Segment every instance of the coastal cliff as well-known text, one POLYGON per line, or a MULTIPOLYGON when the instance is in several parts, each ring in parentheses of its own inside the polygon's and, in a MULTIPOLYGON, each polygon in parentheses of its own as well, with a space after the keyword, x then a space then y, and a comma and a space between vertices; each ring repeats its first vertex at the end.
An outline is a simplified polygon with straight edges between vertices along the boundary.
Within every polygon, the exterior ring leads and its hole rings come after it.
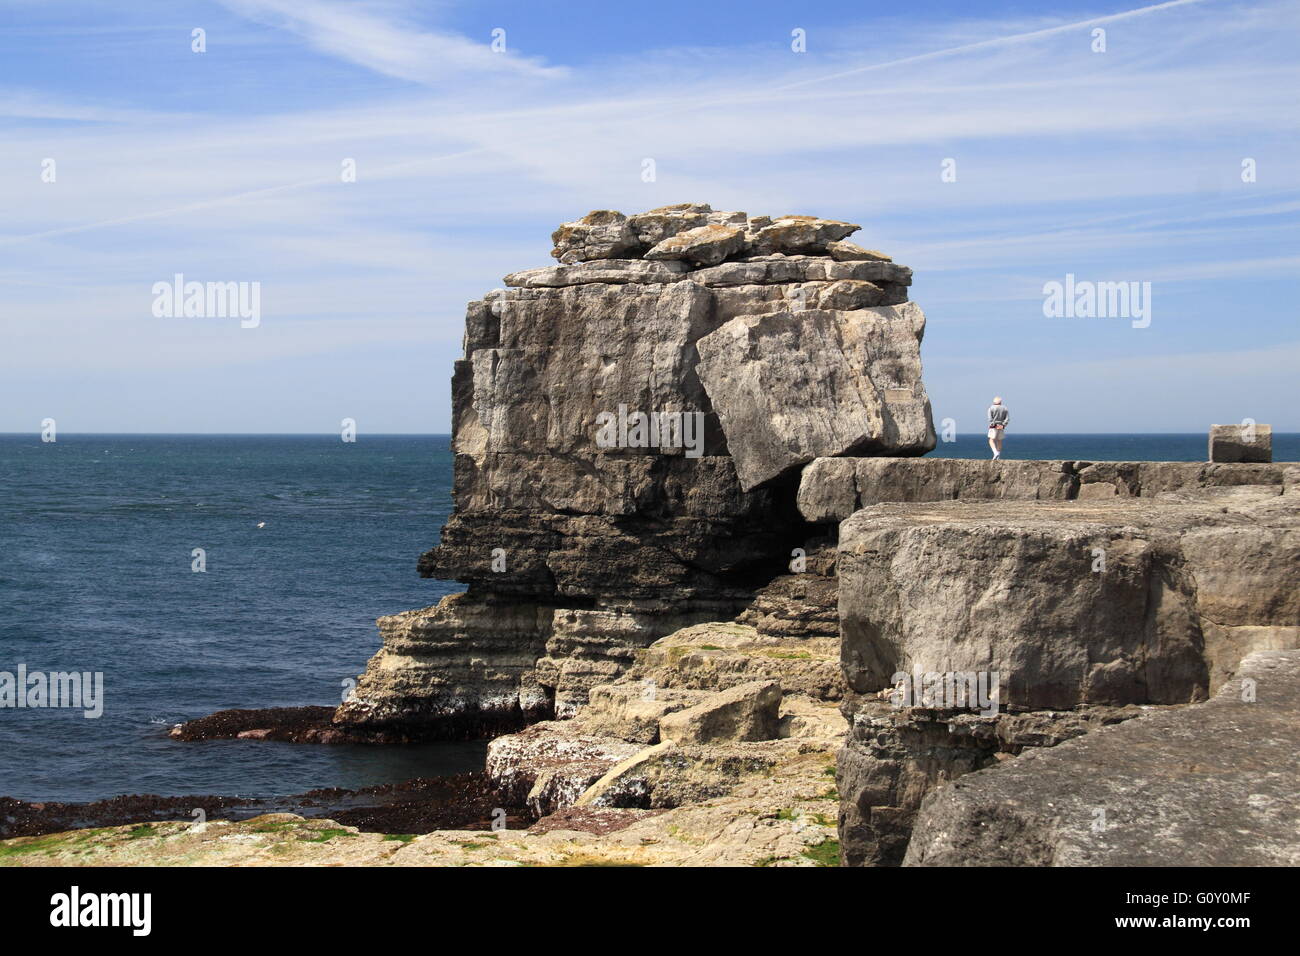
POLYGON ((857 225, 805 216, 757 217, 684 203, 630 216, 600 210, 554 232, 556 266, 516 273, 467 309, 464 355, 453 373, 454 511, 436 547, 419 559, 420 574, 463 582, 467 590, 432 607, 379 620, 384 644, 334 723, 352 729, 421 728, 431 737, 484 736, 575 713, 594 686, 612 681, 631 668, 637 651, 685 626, 733 619, 750 607, 761 627, 774 601, 786 605, 783 620, 824 619, 833 635, 834 591, 806 592, 778 583, 811 535, 794 502, 800 467, 820 456, 855 453, 918 455, 936 442, 919 362, 925 316, 907 298, 911 270, 844 240, 857 225))

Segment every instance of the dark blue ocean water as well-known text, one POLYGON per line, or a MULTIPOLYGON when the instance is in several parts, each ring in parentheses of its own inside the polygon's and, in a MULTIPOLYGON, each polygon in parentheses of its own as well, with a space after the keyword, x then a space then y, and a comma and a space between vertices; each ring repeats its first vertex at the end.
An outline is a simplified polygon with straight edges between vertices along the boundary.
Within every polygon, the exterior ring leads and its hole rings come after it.
MULTIPOLYGON (((27 435, 0 437, 0 669, 103 671, 106 713, 92 721, 77 711, 0 709, 0 794, 33 800, 91 800, 124 793, 282 795, 325 786, 356 787, 482 767, 483 744, 441 744, 404 747, 326 746, 249 741, 173 742, 164 733, 174 723, 225 708, 333 704, 378 646, 375 616, 431 604, 460 586, 417 578, 415 559, 434 543, 450 508, 451 456, 446 436, 360 437, 354 445, 326 436, 61 436, 51 445, 27 435), (207 572, 191 571, 193 548, 206 549, 207 572)), ((1021 435, 1010 433, 1005 448, 1007 458, 1204 460, 1204 435, 1021 435)), ((977 458, 990 454, 982 434, 940 444, 935 456, 977 458)), ((1275 459, 1300 460, 1300 435, 1274 435, 1275 459)))
POLYGON ((379 645, 376 616, 435 603, 458 586, 417 577, 416 557, 435 543, 450 508, 451 456, 447 437, 361 437, 349 445, 337 437, 85 436, 60 434, 56 443, 42 444, 37 436, 0 436, 0 669, 104 671, 106 708, 102 718, 86 719, 78 711, 0 709, 0 795, 39 800, 90 800, 124 793, 278 795, 324 786, 354 787, 482 767, 482 744, 441 744, 410 747, 319 746, 249 741, 173 742, 164 735, 170 724, 223 708, 338 703, 344 679, 356 677, 379 645), (191 571, 193 548, 206 549, 206 573, 191 571))

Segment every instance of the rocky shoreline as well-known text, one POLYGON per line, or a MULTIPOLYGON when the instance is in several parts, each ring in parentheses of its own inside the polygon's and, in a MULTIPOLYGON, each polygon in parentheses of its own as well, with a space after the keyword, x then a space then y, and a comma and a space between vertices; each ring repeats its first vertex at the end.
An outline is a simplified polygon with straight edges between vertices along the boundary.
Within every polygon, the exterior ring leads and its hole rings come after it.
POLYGON ((180 741, 193 741, 227 739, 249 739, 304 743, 401 743, 406 741, 375 734, 350 733, 332 726, 333 706, 307 706, 258 709, 232 709, 220 711, 175 725, 167 732, 171 738, 180 741))
POLYGON ((423 723, 410 726, 358 727, 339 724, 335 719, 337 707, 309 706, 224 710, 178 724, 168 731, 170 738, 180 741, 228 739, 248 739, 317 744, 358 744, 395 745, 427 742, 435 740, 479 740, 522 728, 530 722, 529 716, 522 713, 492 713, 482 721, 472 719, 475 712, 471 709, 456 719, 449 717, 446 725, 436 727, 423 723))
POLYGON ((86 803, 32 802, 0 797, 0 841, 91 828, 108 828, 152 822, 244 821, 271 813, 289 813, 308 818, 326 819, 370 833, 425 833, 441 830, 490 829, 494 816, 514 828, 530 826, 535 820, 522 805, 511 805, 486 774, 475 772, 355 789, 327 788, 282 797, 253 799, 214 795, 170 797, 151 795, 127 795, 86 803))

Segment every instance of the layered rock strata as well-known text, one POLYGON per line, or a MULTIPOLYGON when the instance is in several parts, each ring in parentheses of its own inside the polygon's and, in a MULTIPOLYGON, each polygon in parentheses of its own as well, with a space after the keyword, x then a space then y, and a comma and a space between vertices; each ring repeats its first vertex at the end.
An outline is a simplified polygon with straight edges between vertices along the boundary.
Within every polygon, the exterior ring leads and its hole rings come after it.
POLYGON ((907 298, 911 270, 845 240, 858 226, 809 216, 759 217, 683 203, 632 216, 602 210, 560 227, 552 237, 559 265, 516 273, 467 309, 464 354, 453 372, 454 509, 437 546, 419 559, 420 574, 463 582, 468 590, 431 608, 380 619, 383 646, 334 720, 355 728, 420 727, 430 736, 479 736, 576 713, 593 686, 610 683, 631 666, 636 651, 686 626, 739 616, 779 633, 828 636, 835 631, 833 573, 814 573, 815 582, 790 581, 792 560, 816 546, 794 500, 799 467, 817 457, 847 453, 921 454, 934 445, 929 403, 921 381, 919 351, 925 317, 907 298), (799 390, 810 383, 836 412, 824 425, 799 390), (778 428, 773 404, 804 408, 803 417, 778 428), (831 381, 818 370, 823 365, 839 369, 831 381))

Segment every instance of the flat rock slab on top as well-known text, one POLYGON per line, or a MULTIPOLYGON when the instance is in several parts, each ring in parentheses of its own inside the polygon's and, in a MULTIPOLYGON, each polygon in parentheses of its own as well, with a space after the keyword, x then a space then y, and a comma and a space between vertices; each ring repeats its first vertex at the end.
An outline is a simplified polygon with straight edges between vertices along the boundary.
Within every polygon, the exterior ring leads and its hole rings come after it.
POLYGON ((877 504, 959 500, 1068 500, 1078 498, 1110 498, 1151 497, 1159 494, 1203 488, 1255 485, 1271 487, 1279 494, 1285 489, 1300 487, 1300 464, 1267 464, 1183 462, 1099 462, 1047 460, 982 460, 929 457, 921 458, 819 458, 807 466, 801 475, 797 504, 805 520, 818 523, 840 522, 861 508, 877 504))
POLYGON ((819 458, 802 470, 797 499, 799 510, 806 520, 816 523, 841 522, 861 508, 884 502, 1008 499, 1018 500, 1065 499, 1076 497, 1078 479, 1067 467, 1073 463, 1061 461, 988 461, 936 458, 839 458, 819 458))
POLYGON ((925 316, 913 302, 900 305, 850 311, 809 310, 737 317, 698 341, 698 374, 721 421, 742 487, 747 490, 787 474, 818 457, 871 452, 887 455, 919 455, 935 447, 930 407, 921 378, 919 350, 925 316))
POLYGON ((930 794, 922 805, 904 861, 909 866, 1300 866, 1300 810, 1294 797, 1300 786, 1300 651, 1264 651, 1247 656, 1237 678, 1208 703, 1150 714, 972 774, 930 794))

